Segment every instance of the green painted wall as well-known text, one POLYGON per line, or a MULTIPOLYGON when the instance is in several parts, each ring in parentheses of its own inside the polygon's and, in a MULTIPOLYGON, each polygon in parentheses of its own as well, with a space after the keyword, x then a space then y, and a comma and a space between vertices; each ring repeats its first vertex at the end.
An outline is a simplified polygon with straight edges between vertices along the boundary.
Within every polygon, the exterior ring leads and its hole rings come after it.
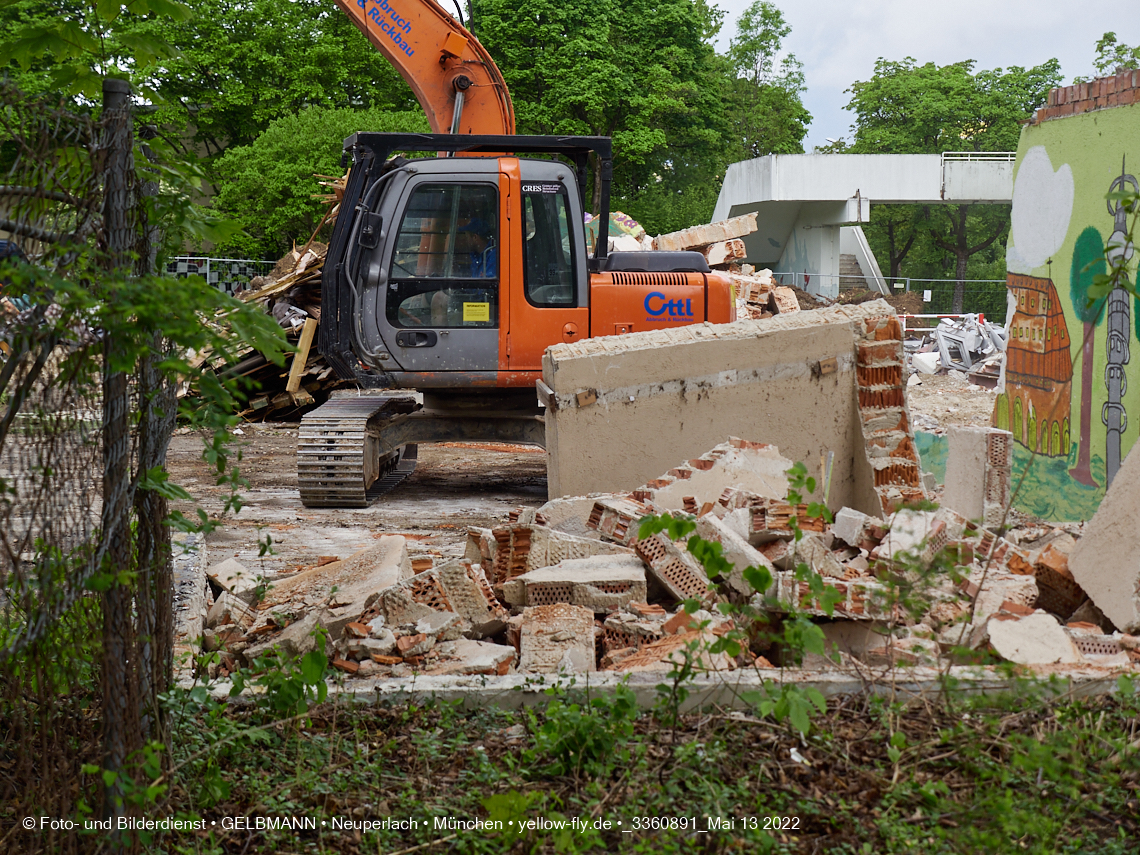
MULTIPOLYGON (((1108 431, 1101 417, 1108 399, 1106 384, 1109 321, 1106 309, 1093 329, 1091 383, 1080 362, 1086 319, 1080 289, 1095 271, 1086 268, 1115 229, 1105 196, 1123 174, 1140 178, 1140 103, 1026 125, 1020 138, 1015 179, 1011 235, 1007 249, 1010 293, 1029 294, 1020 284, 1050 279, 1063 315, 1072 362, 1070 382, 1045 378, 1044 358, 1025 351, 1016 358, 1007 353, 1007 373, 1015 362, 1038 376, 1040 388, 1028 389, 1033 383, 1006 386, 1007 395, 1021 390, 1025 403, 1020 442, 1015 447, 1013 481, 1015 507, 1053 521, 1087 519, 1095 512, 1106 489, 1106 461, 1111 459, 1108 431), (1069 441, 1046 443, 1029 435, 1029 408, 1035 404, 1033 425, 1055 422, 1069 441), (1081 431, 1081 409, 1087 395, 1089 431, 1081 431), (1043 168, 1043 152, 1050 170, 1043 168), (1088 444, 1082 456, 1082 439, 1088 444)), ((1127 388, 1120 401, 1127 421, 1120 440, 1120 460, 1128 454, 1140 431, 1140 305, 1129 298, 1127 328, 1129 360, 1123 371, 1127 388)), ((1063 340, 1059 316, 1033 318, 1028 306, 1019 310, 1020 348, 1047 348, 1063 340)), ((993 424, 1010 429, 1013 398, 999 398, 993 424)), ((1047 286, 1035 296, 1037 302, 1048 306, 1050 292, 1047 286)), ((1050 356, 1055 370, 1061 352, 1050 356)), ((1132 257, 1133 281, 1138 257, 1132 257)))

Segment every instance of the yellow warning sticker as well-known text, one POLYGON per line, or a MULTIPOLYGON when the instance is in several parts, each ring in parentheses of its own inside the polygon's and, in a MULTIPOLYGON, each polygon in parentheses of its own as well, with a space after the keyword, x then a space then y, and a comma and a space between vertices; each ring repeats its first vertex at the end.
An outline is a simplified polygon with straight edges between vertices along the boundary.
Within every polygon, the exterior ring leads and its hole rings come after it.
POLYGON ((490 315, 490 304, 486 302, 477 303, 469 302, 463 302, 463 320, 465 323, 470 322, 488 322, 491 320, 490 315))

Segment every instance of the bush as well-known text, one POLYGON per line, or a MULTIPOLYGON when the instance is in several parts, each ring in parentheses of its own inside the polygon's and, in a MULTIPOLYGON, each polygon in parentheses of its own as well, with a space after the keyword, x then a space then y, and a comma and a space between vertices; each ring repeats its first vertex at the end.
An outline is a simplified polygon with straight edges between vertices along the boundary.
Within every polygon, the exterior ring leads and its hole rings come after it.
POLYGON ((426 132, 430 129, 423 114, 409 112, 391 112, 380 109, 358 110, 314 107, 274 122, 252 144, 228 149, 215 164, 216 185, 215 208, 237 221, 246 232, 214 250, 217 254, 272 259, 285 255, 295 241, 306 241, 320 222, 327 205, 311 197, 322 190, 313 174, 342 175, 340 163, 343 139, 357 131, 390 132, 426 132))

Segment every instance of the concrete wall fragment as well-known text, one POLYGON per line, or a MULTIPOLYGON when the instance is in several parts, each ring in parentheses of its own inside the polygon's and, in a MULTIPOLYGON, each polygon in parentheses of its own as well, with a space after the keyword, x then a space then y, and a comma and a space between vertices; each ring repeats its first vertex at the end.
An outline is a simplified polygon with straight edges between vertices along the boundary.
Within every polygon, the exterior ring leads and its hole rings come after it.
POLYGON ((596 661, 594 631, 594 615, 592 610, 581 606, 561 603, 525 608, 521 622, 519 670, 528 672, 543 673, 566 671, 573 673, 596 671, 596 661))
POLYGON ((733 435, 776 445, 787 459, 803 461, 822 484, 821 460, 835 452, 827 504, 834 509, 847 505, 879 517, 885 502, 897 503, 923 497, 902 380, 901 327, 887 303, 877 301, 854 306, 838 306, 722 325, 707 324, 592 339, 550 347, 544 357, 549 492, 552 497, 602 491, 634 490, 665 472, 679 459, 694 458, 733 435))
POLYGON ((1068 569, 1076 581, 1113 624, 1126 633, 1135 634, 1140 631, 1140 555, 1136 543, 1136 520, 1140 518, 1140 453, 1129 453, 1096 513, 1089 522, 1068 558, 1068 569))

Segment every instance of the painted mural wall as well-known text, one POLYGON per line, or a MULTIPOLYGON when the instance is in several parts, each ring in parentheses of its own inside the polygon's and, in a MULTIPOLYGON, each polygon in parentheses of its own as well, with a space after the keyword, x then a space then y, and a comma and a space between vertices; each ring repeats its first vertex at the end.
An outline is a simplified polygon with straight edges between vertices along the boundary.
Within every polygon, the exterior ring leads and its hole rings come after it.
MULTIPOLYGON (((1010 336, 1002 392, 996 400, 993 424, 1014 434, 1015 444, 1013 483, 1016 508, 1052 520, 1079 520, 1091 517, 1138 435, 1140 421, 1140 307, 1120 288, 1091 309, 1085 297, 1095 274, 1105 272, 1105 247, 1124 226, 1120 203, 1106 200, 1108 192, 1136 187, 1140 169, 1140 72, 1052 91, 1050 103, 1022 133, 1017 157, 1007 258, 1010 336), (1110 82, 1113 93, 1128 92, 1107 106, 1110 82)), ((1137 258, 1132 258, 1133 282, 1137 258)))

